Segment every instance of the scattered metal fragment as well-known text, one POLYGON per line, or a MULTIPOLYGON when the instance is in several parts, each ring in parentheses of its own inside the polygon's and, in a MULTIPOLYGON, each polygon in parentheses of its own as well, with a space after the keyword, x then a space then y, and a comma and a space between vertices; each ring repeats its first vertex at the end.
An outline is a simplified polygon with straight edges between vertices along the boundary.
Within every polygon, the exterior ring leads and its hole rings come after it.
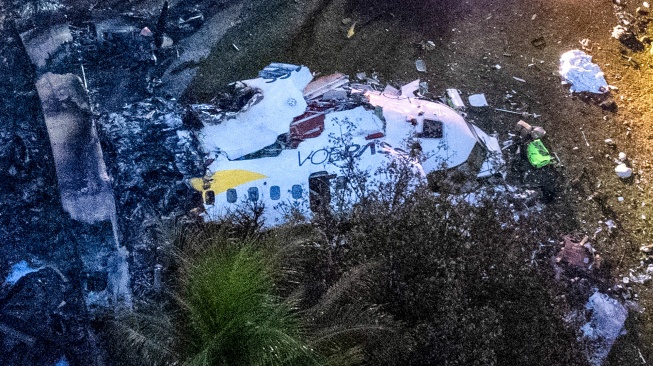
POLYGON ((581 130, 581 132, 587 147, 590 147, 590 145, 583 130, 581 130))
POLYGON ((470 95, 468 98, 470 105, 474 107, 487 107, 488 105, 487 101, 484 94, 482 93, 478 94, 470 95))
POLYGON ((449 100, 452 107, 457 110, 461 110, 465 109, 465 105, 457 89, 451 88, 450 89, 446 89, 446 92, 449 100))
POLYGON ((557 161, 558 161, 559 166, 563 167, 564 165, 559 157, 555 151, 552 151, 555 156, 557 161))
POLYGON ((523 116, 524 117, 528 117, 537 118, 541 116, 541 115, 535 113, 521 112, 515 111, 499 108, 495 108, 495 111, 497 111, 514 114, 523 116))
POLYGON ((419 59, 415 61, 415 63, 417 71, 421 72, 425 72, 427 71, 425 61, 421 59, 419 59))

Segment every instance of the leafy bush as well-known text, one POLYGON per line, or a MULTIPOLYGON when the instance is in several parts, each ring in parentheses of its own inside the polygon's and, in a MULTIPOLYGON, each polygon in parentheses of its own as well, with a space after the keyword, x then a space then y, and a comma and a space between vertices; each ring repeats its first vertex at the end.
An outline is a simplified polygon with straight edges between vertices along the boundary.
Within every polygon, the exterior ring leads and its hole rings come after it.
POLYGON ((515 223, 509 210, 490 200, 472 205, 450 196, 433 194, 427 190, 417 189, 398 203, 385 198, 385 194, 376 194, 355 209, 345 241, 350 249, 345 260, 350 266, 372 261, 380 263, 377 277, 379 290, 374 301, 384 305, 383 309, 405 325, 415 342, 413 349, 407 356, 408 364, 431 365, 562 365, 583 364, 583 357, 576 352, 573 332, 565 328, 560 316, 552 305, 553 299, 548 271, 532 266, 529 260, 530 250, 545 238, 527 222, 515 223))

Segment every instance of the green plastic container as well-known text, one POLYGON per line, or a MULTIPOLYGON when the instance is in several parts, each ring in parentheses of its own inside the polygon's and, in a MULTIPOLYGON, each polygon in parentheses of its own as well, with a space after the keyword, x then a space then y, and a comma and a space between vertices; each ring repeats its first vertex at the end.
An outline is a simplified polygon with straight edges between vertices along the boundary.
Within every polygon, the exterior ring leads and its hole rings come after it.
POLYGON ((541 140, 537 139, 527 144, 527 153, 528 159, 532 166, 536 168, 540 168, 550 164, 552 160, 551 156, 541 140))

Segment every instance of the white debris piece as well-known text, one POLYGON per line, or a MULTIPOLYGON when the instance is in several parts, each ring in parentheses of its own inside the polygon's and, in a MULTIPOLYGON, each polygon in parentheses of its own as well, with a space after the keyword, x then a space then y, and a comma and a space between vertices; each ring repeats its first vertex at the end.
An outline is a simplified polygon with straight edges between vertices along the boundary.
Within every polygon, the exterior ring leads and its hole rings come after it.
POLYGON ((449 88, 451 89, 446 89, 446 92, 451 104, 455 110, 463 110, 465 109, 465 105, 457 89, 449 88))
POLYGON ((5 283, 12 285, 16 283, 19 279, 26 275, 30 273, 39 271, 40 268, 34 268, 30 267, 26 261, 23 260, 13 265, 10 274, 6 277, 5 283))
MULTIPOLYGON (((349 110, 329 113, 327 116, 329 118, 325 120, 325 131, 339 132, 342 130, 341 123, 346 120, 353 124, 351 131, 347 132, 353 137, 363 137, 383 130, 383 123, 375 114, 368 112, 363 106, 359 106, 349 110)), ((320 141, 322 145, 318 144, 314 147, 317 149, 323 147, 324 141, 320 141)), ((312 140, 304 141, 304 146, 309 146, 312 140)))
MULTIPOLYGON (((371 105, 382 107, 384 116, 386 120, 386 136, 385 141, 394 146, 401 146, 407 134, 407 129, 410 125, 406 123, 406 116, 415 116, 416 121, 415 132, 419 133, 423 131, 424 120, 431 118, 443 121, 443 134, 447 139, 446 144, 441 148, 436 149, 424 147, 426 151, 432 150, 436 152, 431 158, 424 162, 424 167, 426 171, 440 170, 444 167, 451 168, 459 165, 467 161, 474 146, 479 142, 476 136, 486 145, 491 152, 496 152, 500 157, 501 151, 498 141, 474 126, 472 130, 461 116, 452 109, 444 105, 427 101, 416 99, 409 102, 404 99, 393 99, 374 93, 367 93, 371 105)), ((490 171, 484 171, 485 174, 490 174, 490 171)))
POLYGON ((596 291, 589 299, 586 305, 586 310, 591 311, 591 316, 590 321, 586 323, 581 327, 581 331, 588 344, 586 356, 591 365, 599 366, 602 365, 615 341, 620 334, 627 317, 628 313, 627 309, 616 300, 611 298, 605 294, 596 291))
POLYGON ((419 90, 419 86, 420 80, 418 79, 402 86, 401 89, 401 96, 404 97, 415 97, 415 92, 419 90))
POLYGON ((613 30, 611 34, 612 37, 618 40, 621 40, 628 37, 628 36, 632 34, 625 26, 621 25, 618 25, 613 28, 613 30))
POLYGON ((580 50, 571 50, 564 53, 560 59, 560 73, 563 79, 563 83, 567 83, 571 84, 570 92, 588 92, 600 94, 608 91, 608 85, 600 68, 597 64, 592 63, 592 57, 580 50))
POLYGON ((484 107, 488 106, 488 104, 484 94, 482 93, 480 94, 474 94, 469 96, 468 98, 469 102, 472 107, 484 107))
POLYGON ((632 175, 633 170, 625 164, 621 163, 620 165, 619 163, 615 169, 615 172, 620 178, 625 179, 630 178, 632 175))
POLYGON ((281 77, 271 80, 260 77, 242 82, 248 86, 262 90, 263 98, 260 102, 251 106, 248 110, 238 114, 234 119, 229 119, 217 125, 205 127, 202 131, 202 142, 207 151, 221 151, 230 159, 236 159, 245 155, 259 150, 274 143, 279 135, 287 132, 294 117, 298 116, 304 113, 307 107, 302 91, 312 77, 307 67, 303 67, 298 71, 292 71, 288 77, 281 77))
POLYGON ((621 162, 625 162, 627 160, 627 156, 626 153, 622 152, 621 151, 618 155, 618 160, 621 162))
POLYGON ((426 65, 423 59, 417 59, 415 63, 417 71, 422 72, 426 72, 426 65))
POLYGON ((651 280, 651 275, 645 274, 635 274, 631 273, 629 277, 630 277, 630 282, 640 284, 645 284, 651 280))

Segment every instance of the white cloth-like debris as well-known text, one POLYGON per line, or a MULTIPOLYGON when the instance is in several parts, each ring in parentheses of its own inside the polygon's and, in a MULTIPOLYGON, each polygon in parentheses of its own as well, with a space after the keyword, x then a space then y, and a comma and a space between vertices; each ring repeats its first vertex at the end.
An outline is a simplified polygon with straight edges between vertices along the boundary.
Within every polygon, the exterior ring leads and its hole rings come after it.
POLYGON ((591 61, 592 57, 580 50, 571 50, 564 53, 560 59, 560 73, 563 79, 563 84, 567 83, 571 84, 570 92, 588 92, 601 94, 608 91, 608 85, 599 66, 591 61))
POLYGON ((595 292, 589 299, 586 305, 586 310, 591 311, 591 316, 590 321, 584 324, 581 328, 582 335, 588 342, 587 358, 591 365, 600 366, 607 357, 616 339, 620 335, 628 314, 627 309, 616 300, 603 293, 595 292))
POLYGON ((623 179, 627 179, 631 177, 633 172, 632 168, 628 167, 626 164, 622 163, 618 164, 615 168, 615 172, 619 177, 623 179))

